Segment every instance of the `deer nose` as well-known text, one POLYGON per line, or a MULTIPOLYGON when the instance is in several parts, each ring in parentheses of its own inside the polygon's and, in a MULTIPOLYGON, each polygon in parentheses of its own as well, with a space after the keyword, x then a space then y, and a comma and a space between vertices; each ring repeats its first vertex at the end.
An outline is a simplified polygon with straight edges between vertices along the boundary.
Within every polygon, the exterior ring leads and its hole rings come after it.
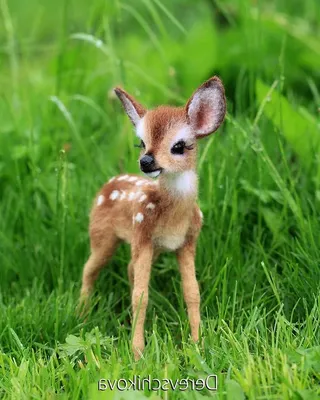
POLYGON ((140 160, 140 167, 143 172, 150 172, 154 169, 155 165, 155 160, 153 155, 151 154, 145 154, 140 160))

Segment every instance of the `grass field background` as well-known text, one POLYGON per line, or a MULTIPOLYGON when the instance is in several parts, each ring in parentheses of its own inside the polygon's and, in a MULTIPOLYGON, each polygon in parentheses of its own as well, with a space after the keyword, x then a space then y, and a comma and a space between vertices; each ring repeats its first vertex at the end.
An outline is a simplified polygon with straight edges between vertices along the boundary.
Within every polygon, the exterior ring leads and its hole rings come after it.
POLYGON ((145 398, 196 399, 214 396, 218 399, 292 399, 311 400, 320 398, 320 213, 320 159, 319 155, 320 113, 320 4, 317 0, 295 1, 238 1, 144 0, 137 1, 75 0, 38 1, 0 0, 0 321, 0 396, 9 399, 79 399, 141 399, 145 398), (150 107, 163 103, 182 105, 200 83, 216 73, 225 83, 229 116, 218 134, 201 141, 198 166, 200 185, 199 202, 204 215, 204 226, 198 243, 197 268, 202 300, 201 342, 196 346, 192 343, 174 255, 164 255, 153 268, 146 328, 147 346, 142 361, 134 362, 130 348, 130 299, 126 268, 129 260, 129 248, 122 246, 98 280, 90 314, 85 322, 75 315, 82 269, 89 252, 87 225, 91 202, 100 185, 113 175, 124 172, 138 172, 136 141, 129 122, 111 91, 119 83, 150 107), (98 378, 131 378, 136 375, 158 378, 200 378, 212 373, 218 375, 219 391, 97 392, 98 378))

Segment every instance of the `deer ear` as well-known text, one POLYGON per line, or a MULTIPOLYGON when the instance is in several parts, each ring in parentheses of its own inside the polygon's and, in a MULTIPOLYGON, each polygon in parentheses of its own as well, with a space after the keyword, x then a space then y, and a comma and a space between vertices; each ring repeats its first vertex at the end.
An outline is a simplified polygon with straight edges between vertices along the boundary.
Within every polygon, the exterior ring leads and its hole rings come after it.
POLYGON ((216 77, 212 77, 198 88, 191 97, 186 105, 186 113, 188 122, 195 134, 197 138, 200 138, 208 135, 216 131, 223 121, 226 113, 226 103, 224 87, 220 79, 216 77))
POLYGON ((131 121, 134 126, 138 126, 137 125, 141 118, 145 115, 146 111, 146 109, 139 103, 135 100, 133 96, 130 95, 125 91, 119 87, 116 87, 114 90, 116 94, 122 103, 123 107, 131 121))

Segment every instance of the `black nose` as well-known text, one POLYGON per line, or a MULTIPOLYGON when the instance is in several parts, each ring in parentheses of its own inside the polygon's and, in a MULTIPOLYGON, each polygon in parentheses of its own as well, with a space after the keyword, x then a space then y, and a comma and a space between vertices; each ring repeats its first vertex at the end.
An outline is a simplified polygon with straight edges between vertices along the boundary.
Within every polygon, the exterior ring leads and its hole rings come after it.
POLYGON ((143 172, 149 172, 153 170, 155 166, 155 160, 153 155, 151 154, 145 154, 140 160, 140 167, 143 172))

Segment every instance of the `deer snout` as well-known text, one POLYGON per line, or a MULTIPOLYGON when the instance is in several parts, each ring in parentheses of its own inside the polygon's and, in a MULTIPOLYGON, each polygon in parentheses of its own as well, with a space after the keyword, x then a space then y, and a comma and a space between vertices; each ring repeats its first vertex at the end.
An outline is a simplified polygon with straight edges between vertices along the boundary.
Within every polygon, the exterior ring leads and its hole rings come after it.
POLYGON ((151 172, 155 169, 155 160, 153 155, 151 154, 145 154, 140 160, 140 167, 142 171, 146 173, 151 172))

